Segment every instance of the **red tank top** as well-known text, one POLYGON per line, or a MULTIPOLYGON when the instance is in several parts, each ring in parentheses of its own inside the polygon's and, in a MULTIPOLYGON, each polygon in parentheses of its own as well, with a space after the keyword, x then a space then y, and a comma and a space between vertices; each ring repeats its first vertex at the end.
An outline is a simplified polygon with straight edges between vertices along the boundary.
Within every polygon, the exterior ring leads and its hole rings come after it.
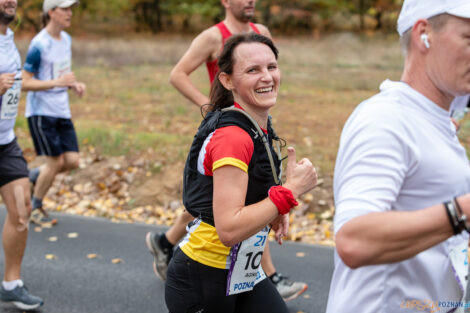
MULTIPOLYGON (((215 60, 207 62, 206 63, 207 68, 209 76, 210 81, 211 85, 219 69, 217 64, 218 60, 219 59, 215 59, 215 60)), ((227 39, 232 36, 232 34, 223 22, 221 22, 215 25, 218 28, 222 35, 222 48, 227 39)), ((254 32, 260 34, 259 30, 254 23, 249 23, 250 26, 254 32)))

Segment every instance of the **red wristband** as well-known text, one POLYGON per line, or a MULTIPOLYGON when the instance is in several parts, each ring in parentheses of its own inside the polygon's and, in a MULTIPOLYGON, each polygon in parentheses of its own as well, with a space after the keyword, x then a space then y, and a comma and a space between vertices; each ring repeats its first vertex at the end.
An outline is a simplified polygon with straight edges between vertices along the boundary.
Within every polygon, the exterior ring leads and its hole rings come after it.
POLYGON ((295 199, 291 191, 283 186, 273 186, 268 190, 268 195, 271 200, 277 208, 280 215, 288 214, 293 207, 298 205, 298 203, 295 199))

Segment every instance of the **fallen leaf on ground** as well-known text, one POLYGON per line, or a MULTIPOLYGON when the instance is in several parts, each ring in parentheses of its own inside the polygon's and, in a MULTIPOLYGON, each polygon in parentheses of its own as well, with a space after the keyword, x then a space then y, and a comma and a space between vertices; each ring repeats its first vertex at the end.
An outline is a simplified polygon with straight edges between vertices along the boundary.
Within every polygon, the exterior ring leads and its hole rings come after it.
POLYGON ((42 232, 42 228, 40 227, 35 227, 34 230, 36 232, 42 232))
POLYGON ((56 256, 53 254, 46 254, 45 258, 48 260, 52 260, 56 259, 56 256))
MULTIPOLYGON (((145 183, 141 187, 137 187, 132 182, 150 182, 157 181, 154 176, 158 175, 167 170, 168 164, 160 160, 146 159, 145 153, 138 159, 132 156, 104 157, 92 146, 85 146, 80 154, 81 170, 58 174, 43 203, 46 210, 85 216, 106 218, 116 223, 129 222, 145 223, 151 225, 166 225, 171 226, 184 209, 180 200, 174 200, 180 197, 174 187, 176 183, 175 179, 162 180, 161 185, 166 189, 175 191, 170 195, 166 195, 156 199, 153 194, 145 183), (152 204, 147 201, 151 198, 152 204)), ((287 238, 295 241, 334 246, 333 218, 334 214, 333 198, 331 189, 332 179, 327 176, 323 177, 320 173, 317 186, 314 190, 299 199, 299 205, 292 212, 290 219, 291 226, 287 238)), ((42 228, 35 228, 35 232, 40 232, 42 228)), ((274 240, 271 232, 269 240, 274 240)), ((308 138, 312 143, 314 139, 308 138)))
POLYGON ((123 260, 119 258, 116 258, 112 260, 113 265, 114 264, 123 263, 124 261, 123 260))
POLYGON ((305 253, 303 252, 297 252, 296 255, 296 257, 300 258, 305 257, 305 253))
POLYGON ((304 297, 302 298, 309 299, 310 297, 310 295, 306 294, 302 296, 304 297))
POLYGON ((78 233, 77 233, 73 232, 75 233, 70 233, 66 236, 69 238, 77 238, 78 237, 78 233))
POLYGON ((313 201, 314 197, 312 194, 309 193, 307 194, 303 197, 303 201, 306 203, 309 203, 313 201))
POLYGON ((54 242, 58 241, 58 237, 56 236, 53 236, 49 237, 49 239, 50 242, 54 242))
POLYGON ((89 259, 94 259, 98 257, 98 254, 92 253, 93 254, 88 254, 87 257, 89 259))

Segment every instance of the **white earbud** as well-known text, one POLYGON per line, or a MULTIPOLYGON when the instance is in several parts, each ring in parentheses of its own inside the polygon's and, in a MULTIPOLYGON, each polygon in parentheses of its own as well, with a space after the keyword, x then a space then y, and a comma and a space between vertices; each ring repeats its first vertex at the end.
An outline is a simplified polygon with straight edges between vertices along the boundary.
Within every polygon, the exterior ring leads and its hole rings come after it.
POLYGON ((424 46, 429 49, 430 48, 430 44, 428 39, 428 35, 427 34, 423 34, 420 36, 422 43, 423 41, 424 46))

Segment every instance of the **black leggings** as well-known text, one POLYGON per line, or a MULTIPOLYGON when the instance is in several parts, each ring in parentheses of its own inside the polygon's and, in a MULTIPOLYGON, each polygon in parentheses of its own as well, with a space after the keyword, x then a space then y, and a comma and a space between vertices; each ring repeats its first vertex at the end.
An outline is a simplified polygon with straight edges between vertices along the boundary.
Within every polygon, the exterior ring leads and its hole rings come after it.
POLYGON ((287 307, 277 290, 268 277, 257 284, 252 291, 250 291, 230 296, 226 296, 226 287, 228 270, 219 269, 207 266, 193 260, 188 257, 178 248, 170 262, 167 274, 167 279, 165 287, 165 300, 170 313, 195 313, 199 312, 208 313, 258 313, 262 312, 277 313, 288 313, 287 307))

